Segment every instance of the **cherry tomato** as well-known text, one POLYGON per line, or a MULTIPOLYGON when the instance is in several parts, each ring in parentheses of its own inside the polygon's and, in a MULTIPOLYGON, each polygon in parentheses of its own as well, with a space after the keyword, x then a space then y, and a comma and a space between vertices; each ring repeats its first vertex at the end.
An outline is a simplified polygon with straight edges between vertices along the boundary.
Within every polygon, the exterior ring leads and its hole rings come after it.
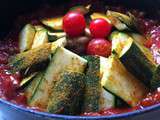
POLYGON ((93 20, 90 24, 90 31, 93 37, 96 38, 104 38, 108 36, 111 31, 112 27, 112 25, 107 21, 104 19, 101 18, 93 20))
POLYGON ((92 39, 89 43, 87 47, 87 54, 92 55, 97 55, 107 57, 111 54, 111 43, 108 41, 102 38, 94 38, 96 39, 92 39))
POLYGON ((84 32, 86 25, 85 19, 83 15, 81 13, 75 12, 70 12, 66 14, 63 18, 63 28, 66 33, 70 36, 72 37, 76 37, 80 35, 84 32))

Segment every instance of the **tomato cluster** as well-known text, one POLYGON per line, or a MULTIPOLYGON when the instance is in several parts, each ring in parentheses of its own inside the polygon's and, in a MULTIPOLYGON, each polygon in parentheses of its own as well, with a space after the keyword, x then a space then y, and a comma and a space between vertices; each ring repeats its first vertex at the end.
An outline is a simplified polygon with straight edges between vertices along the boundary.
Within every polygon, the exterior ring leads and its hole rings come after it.
MULTIPOLYGON (((107 57, 111 54, 111 45, 110 41, 106 40, 106 39, 110 33, 112 28, 112 25, 107 21, 104 19, 100 18, 98 19, 92 20, 90 23, 89 28, 91 35, 91 40, 88 44, 87 48, 86 49, 86 53, 90 55, 97 55, 107 57)), ((83 34, 85 30, 86 26, 86 23, 85 18, 82 13, 77 12, 73 12, 73 11, 66 14, 63 19, 63 29, 67 34, 68 36, 73 37, 77 37, 83 34)))

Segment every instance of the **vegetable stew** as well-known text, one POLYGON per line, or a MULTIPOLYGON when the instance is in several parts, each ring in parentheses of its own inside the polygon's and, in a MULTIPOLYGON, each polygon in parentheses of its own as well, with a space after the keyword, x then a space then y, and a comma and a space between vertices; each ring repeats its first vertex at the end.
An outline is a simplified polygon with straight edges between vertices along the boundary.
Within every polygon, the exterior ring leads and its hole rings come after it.
POLYGON ((46 6, 29 15, 19 16, 13 28, 3 41, 0 42, 0 98, 4 99, 27 108, 44 112, 59 114, 74 115, 93 116, 110 115, 123 113, 146 108, 146 107, 160 103, 160 33, 160 25, 158 20, 152 19, 147 17, 144 12, 133 9, 128 9, 121 6, 107 6, 103 9, 99 9, 100 7, 95 7, 91 4, 86 5, 74 6, 65 13, 55 14, 51 13, 54 9, 50 6, 46 6))

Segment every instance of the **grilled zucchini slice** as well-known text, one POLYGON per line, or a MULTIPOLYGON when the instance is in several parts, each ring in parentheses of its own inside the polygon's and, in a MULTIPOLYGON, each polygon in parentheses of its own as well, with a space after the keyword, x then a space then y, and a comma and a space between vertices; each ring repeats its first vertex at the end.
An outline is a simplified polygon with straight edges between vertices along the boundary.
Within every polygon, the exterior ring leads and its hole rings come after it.
POLYGON ((62 21, 63 17, 61 15, 60 17, 48 18, 41 20, 42 23, 46 26, 56 31, 62 31, 62 21))
POLYGON ((137 30, 136 20, 134 16, 131 14, 128 15, 130 16, 117 12, 108 10, 106 14, 107 16, 107 17, 115 27, 116 28, 121 31, 126 30, 132 31, 133 30, 137 30))
POLYGON ((23 70, 34 65, 44 61, 48 59, 48 58, 51 53, 51 45, 50 43, 46 43, 46 44, 40 46, 34 49, 32 49, 28 51, 20 53, 10 58, 9 59, 9 65, 12 66, 13 69, 11 70, 14 72, 23 70))
POLYGON ((78 6, 77 6, 70 8, 69 12, 70 11, 72 11, 79 12, 85 15, 86 14, 90 12, 91 5, 84 6, 80 5, 78 6))
POLYGON ((116 95, 121 98, 130 105, 133 106, 137 105, 139 101, 140 101, 145 97, 148 92, 148 91, 147 87, 146 87, 130 73, 127 70, 116 56, 111 56, 108 60, 108 67, 106 67, 106 71, 103 76, 101 84, 108 90, 112 93, 116 95))
POLYGON ((35 26, 30 25, 32 24, 27 24, 27 26, 26 24, 20 33, 19 38, 19 44, 20 52, 26 51, 30 49, 32 45, 33 41, 36 31, 34 27, 35 26))
POLYGON ((31 49, 36 48, 48 42, 48 37, 47 32, 44 28, 43 30, 40 30, 36 32, 33 42, 31 49))
POLYGON ((106 63, 107 59, 102 57, 96 56, 87 56, 83 57, 88 61, 88 68, 86 70, 86 77, 85 82, 86 88, 85 86, 84 103, 82 108, 82 112, 95 112, 100 110, 104 108, 109 108, 114 107, 115 103, 115 96, 114 96, 110 93, 105 90, 101 84, 101 79, 105 70, 106 63))
POLYGON ((66 37, 66 33, 64 32, 52 32, 48 31, 48 41, 50 42, 54 42, 58 39, 63 38, 61 37, 66 37))
POLYGON ((37 106, 44 109, 47 109, 48 101, 52 92, 52 87, 53 89, 56 83, 56 82, 60 80, 61 73, 63 73, 65 71, 71 71, 81 73, 83 73, 87 64, 87 61, 79 56, 75 54, 64 48, 59 47, 56 51, 49 64, 46 70, 44 75, 44 79, 39 86, 36 93, 35 93, 33 98, 31 102, 30 103, 31 106, 37 106))
POLYGON ((143 45, 145 44, 147 40, 144 36, 137 33, 129 33, 129 34, 138 44, 143 45))
POLYGON ((92 14, 90 15, 92 16, 90 16, 92 20, 100 18, 102 18, 109 22, 110 24, 111 22, 107 17, 106 15, 101 13, 96 12, 92 14))
POLYGON ((111 34, 112 46, 112 51, 118 55, 121 61, 128 70, 135 76, 140 80, 142 80, 149 88, 150 86, 150 82, 153 76, 157 66, 150 51, 142 45, 140 44, 130 36, 126 33, 116 31, 118 32, 114 32, 111 34))
POLYGON ((80 114, 81 110, 81 106, 83 98, 85 83, 84 85, 85 75, 81 73, 71 72, 68 71, 61 74, 60 79, 61 80, 58 80, 55 86, 52 90, 52 94, 49 100, 48 106, 47 109, 48 112, 59 114, 64 114, 71 115, 80 114))
POLYGON ((12 71, 14 72, 16 71, 20 71, 28 68, 32 66, 42 62, 48 59, 50 55, 55 53, 56 49, 59 47, 63 47, 65 46, 67 42, 66 37, 62 37, 64 38, 61 38, 54 42, 50 43, 45 43, 42 45, 40 45, 40 46, 25 52, 20 53, 14 56, 9 58, 9 65, 13 67, 12 71))
POLYGON ((29 106, 31 106, 31 102, 35 94, 36 93, 39 86, 42 81, 43 79, 44 81, 44 72, 40 72, 36 74, 36 75, 31 81, 25 88, 25 94, 27 98, 27 102, 29 106))
POLYGON ((32 80, 37 74, 37 72, 35 72, 30 75, 22 79, 22 81, 20 83, 20 87, 23 87, 24 86, 32 80))
POLYGON ((34 26, 36 31, 45 30, 47 30, 41 25, 36 25, 34 26))

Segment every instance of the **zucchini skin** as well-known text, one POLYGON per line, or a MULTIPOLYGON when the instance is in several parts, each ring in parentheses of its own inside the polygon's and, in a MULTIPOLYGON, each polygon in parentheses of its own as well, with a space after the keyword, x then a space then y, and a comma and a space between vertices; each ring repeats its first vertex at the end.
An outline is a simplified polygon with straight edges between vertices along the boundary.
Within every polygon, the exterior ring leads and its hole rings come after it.
POLYGON ((42 24, 46 26, 47 27, 48 27, 53 30, 58 32, 63 30, 62 25, 63 17, 62 16, 58 16, 60 17, 49 18, 41 20, 42 24))
POLYGON ((84 57, 88 62, 88 66, 86 70, 85 84, 85 88, 84 99, 82 110, 83 114, 85 112, 96 112, 101 110, 102 109, 107 108, 111 108, 115 106, 115 96, 109 92, 105 89, 103 87, 101 83, 102 77, 104 74, 107 61, 107 58, 102 57, 98 56, 84 56, 84 57))
POLYGON ((122 32, 116 31, 111 34, 110 38, 112 41, 112 50, 113 54, 119 55, 118 56, 120 60, 130 73, 131 73, 137 78, 143 82, 146 86, 150 87, 152 85, 150 84, 155 72, 157 65, 154 60, 153 57, 153 56, 150 50, 143 46, 143 43, 140 43, 140 39, 142 39, 143 38, 139 36, 141 35, 136 34, 135 33, 136 37, 131 37, 128 32, 128 34, 124 32, 122 32))
POLYGON ((22 79, 22 81, 20 83, 20 87, 26 86, 37 74, 37 72, 35 72, 26 77, 22 79))
POLYGON ((52 94, 50 99, 49 100, 48 106, 47 108, 48 112, 59 114, 63 114, 72 115, 79 114, 81 110, 81 105, 83 98, 83 96, 85 85, 84 83, 85 75, 81 73, 71 72, 63 72, 65 73, 61 74, 61 78, 56 84, 52 91, 52 94))
POLYGON ((151 89, 155 90, 156 89, 159 87, 160 87, 160 64, 156 69, 152 79, 151 78, 150 86, 151 84, 151 89))
POLYGON ((25 89, 25 94, 27 98, 27 102, 29 105, 32 104, 32 100, 35 96, 36 98, 35 94, 37 90, 37 89, 39 86, 42 80, 43 80, 44 72, 39 72, 32 80, 27 86, 25 89))
POLYGON ((10 58, 9 59, 9 66, 12 66, 13 70, 12 68, 12 72, 20 71, 32 66, 39 63, 44 61, 47 60, 51 52, 51 44, 49 43, 45 43, 47 44, 42 45, 37 48, 24 52, 18 54, 10 58))
POLYGON ((107 17, 115 27, 116 28, 120 31, 128 30, 129 31, 133 31, 131 30, 137 31, 137 26, 136 21, 134 16, 130 13, 128 17, 128 15, 113 11, 108 10, 106 14, 107 17))
POLYGON ((150 86, 150 80, 152 79, 155 69, 155 65, 149 61, 147 57, 143 54, 138 46, 134 43, 133 42, 130 48, 124 55, 120 57, 120 59, 123 64, 128 70, 130 72, 138 78, 138 79, 143 81, 145 85, 150 86))
POLYGON ((104 88, 108 90, 112 93, 119 97, 129 104, 129 105, 134 106, 138 104, 138 102, 144 98, 148 92, 148 88, 137 79, 130 73, 127 70, 124 66, 120 61, 117 56, 110 56, 108 64, 109 67, 107 68, 106 69, 107 72, 105 74, 102 79, 102 84, 104 88))
POLYGON ((106 14, 101 13, 97 12, 95 12, 89 16, 92 18, 90 19, 94 20, 100 18, 104 19, 108 22, 111 23, 111 22, 108 18, 106 14))
POLYGON ((82 109, 82 112, 94 112, 99 111, 99 105, 101 89, 100 76, 100 60, 98 56, 87 56, 83 57, 88 61, 88 69, 86 71, 86 76, 85 83, 86 87, 85 90, 84 101, 82 109))

